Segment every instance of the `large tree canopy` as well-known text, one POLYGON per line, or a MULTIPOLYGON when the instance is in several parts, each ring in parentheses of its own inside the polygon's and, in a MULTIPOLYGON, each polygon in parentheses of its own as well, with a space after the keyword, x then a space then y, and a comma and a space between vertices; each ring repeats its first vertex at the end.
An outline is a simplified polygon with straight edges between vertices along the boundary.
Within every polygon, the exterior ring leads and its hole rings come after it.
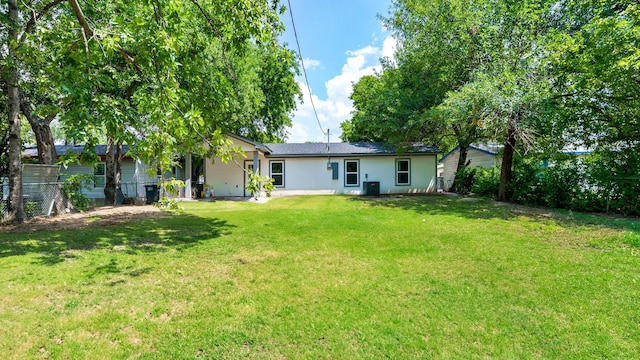
POLYGON ((640 11, 637 1, 592 0, 588 1, 435 0, 395 0, 386 22, 400 43, 395 63, 387 63, 383 72, 371 78, 363 78, 354 88, 353 98, 355 109, 352 119, 342 125, 348 139, 369 138, 392 142, 423 140, 448 148, 459 145, 461 152, 459 170, 464 166, 464 150, 471 142, 483 140, 505 143, 499 199, 508 199, 513 153, 518 149, 542 151, 561 150, 567 143, 587 145, 599 151, 605 149, 611 153, 637 153, 640 135, 638 131, 638 92, 640 61, 638 48, 640 11))
MULTIPOLYGON (((130 143, 135 155, 167 169, 178 153, 191 152, 198 154, 231 154, 224 132, 232 131, 261 140, 283 140, 299 90, 294 79, 297 68, 294 54, 277 42, 277 36, 284 30, 278 15, 283 11, 278 0, 253 1, 249 0, 217 1, 211 0, 97 1, 58 0, 21 3, 12 1, 9 7, 3 9, 1 35, 7 47, 1 48, 3 73, 3 84, 7 84, 7 116, 12 125, 17 118, 21 89, 27 102, 21 111, 42 123, 58 116, 68 138, 90 145, 95 144, 103 133, 112 144, 130 143)), ((19 141, 10 148, 11 163, 19 164, 19 141)), ((21 195, 12 192, 13 203, 20 204, 21 195)), ((9 176, 18 180, 19 174, 14 171, 9 176)), ((12 134, 20 131, 14 126, 12 134)))

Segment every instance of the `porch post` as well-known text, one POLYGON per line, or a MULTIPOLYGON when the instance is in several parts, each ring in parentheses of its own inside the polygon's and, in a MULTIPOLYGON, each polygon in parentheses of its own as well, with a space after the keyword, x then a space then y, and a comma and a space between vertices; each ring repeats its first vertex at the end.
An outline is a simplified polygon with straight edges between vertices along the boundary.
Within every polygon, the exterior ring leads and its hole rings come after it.
POLYGON ((254 174, 258 175, 260 172, 259 165, 258 152, 257 150, 253 152, 253 164, 254 174))
POLYGON ((187 153, 185 159, 185 190, 184 197, 190 199, 192 196, 192 183, 191 179, 192 173, 192 155, 189 153, 187 153))

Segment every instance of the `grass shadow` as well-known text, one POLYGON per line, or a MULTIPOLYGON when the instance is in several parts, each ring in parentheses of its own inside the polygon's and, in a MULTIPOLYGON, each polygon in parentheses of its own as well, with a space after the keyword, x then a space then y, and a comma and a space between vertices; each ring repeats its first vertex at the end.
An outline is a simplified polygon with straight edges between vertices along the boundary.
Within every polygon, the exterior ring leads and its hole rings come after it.
POLYGON ((426 215, 453 216, 468 219, 486 220, 493 219, 512 220, 523 216, 539 222, 552 223, 569 228, 588 226, 604 227, 616 230, 623 230, 640 231, 640 219, 598 214, 578 213, 557 209, 531 207, 512 203, 500 202, 486 198, 434 194, 432 195, 394 195, 375 197, 351 197, 350 201, 362 202, 372 207, 398 208, 426 215))
MULTIPOLYGON (((226 220, 216 219, 206 219, 183 213, 177 213, 157 218, 151 218, 140 220, 132 217, 129 221, 104 225, 96 224, 77 229, 48 231, 42 230, 27 232, 4 232, 0 244, 0 258, 33 254, 37 255, 35 263, 45 265, 54 265, 75 258, 83 251, 99 249, 105 249, 116 252, 125 252, 130 254, 162 252, 172 249, 180 251, 206 241, 210 241, 230 232, 233 227, 226 220)), ((103 272, 115 271, 116 267, 105 265, 104 269, 96 269, 96 271, 103 272)))

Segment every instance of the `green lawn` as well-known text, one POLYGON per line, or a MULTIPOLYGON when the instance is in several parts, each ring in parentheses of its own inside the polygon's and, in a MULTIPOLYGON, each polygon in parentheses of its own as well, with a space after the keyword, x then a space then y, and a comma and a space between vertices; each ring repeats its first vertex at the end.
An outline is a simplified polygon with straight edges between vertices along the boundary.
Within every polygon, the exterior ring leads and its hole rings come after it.
POLYGON ((555 358, 638 358, 640 353, 640 225, 639 221, 565 213, 554 213, 480 200, 439 196, 371 199, 335 196, 276 198, 265 204, 241 202, 184 203, 182 211, 171 216, 118 225, 69 231, 9 232, 0 230, 0 348, 4 358, 114 359, 219 358, 313 359, 502 358, 546 359, 555 358))

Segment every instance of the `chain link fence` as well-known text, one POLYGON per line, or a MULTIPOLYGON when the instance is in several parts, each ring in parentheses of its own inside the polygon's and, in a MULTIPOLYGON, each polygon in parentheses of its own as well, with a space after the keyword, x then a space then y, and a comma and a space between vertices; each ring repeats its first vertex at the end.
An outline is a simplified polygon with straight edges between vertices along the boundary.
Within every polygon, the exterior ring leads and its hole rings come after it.
POLYGON ((0 220, 4 220, 8 218, 9 212, 9 197, 8 180, 6 177, 0 176, 0 220))
MULTIPOLYGON (((51 215, 56 197, 61 195, 60 183, 30 183, 28 184, 23 184, 23 203, 25 212, 28 218, 32 218, 38 216, 47 216, 51 215)), ((8 219, 10 210, 10 203, 8 181, 6 178, 0 178, 0 220, 4 220, 8 219)))
POLYGON ((56 197, 60 196, 62 190, 59 183, 28 183, 23 185, 23 199, 25 212, 28 218, 32 218, 38 216, 49 216, 53 213, 53 208, 56 197))
MULTIPOLYGON (((29 219, 38 216, 50 216, 53 212, 56 199, 60 200, 63 197, 61 183, 57 182, 51 183, 23 183, 23 197, 25 213, 29 219)), ((151 202, 158 201, 159 195, 165 195, 170 198, 179 198, 184 197, 185 190, 184 187, 177 189, 178 195, 174 194, 166 193, 157 187, 157 183, 122 182, 119 187, 119 191, 116 201, 117 205, 124 204, 144 204, 148 194, 144 191, 146 186, 156 186, 154 198, 151 202)), ((8 178, 0 176, 0 221, 8 219, 9 213, 9 187, 8 178)), ((101 194, 94 194, 89 190, 84 190, 83 194, 96 204, 102 204, 104 198, 96 197, 101 194)))

